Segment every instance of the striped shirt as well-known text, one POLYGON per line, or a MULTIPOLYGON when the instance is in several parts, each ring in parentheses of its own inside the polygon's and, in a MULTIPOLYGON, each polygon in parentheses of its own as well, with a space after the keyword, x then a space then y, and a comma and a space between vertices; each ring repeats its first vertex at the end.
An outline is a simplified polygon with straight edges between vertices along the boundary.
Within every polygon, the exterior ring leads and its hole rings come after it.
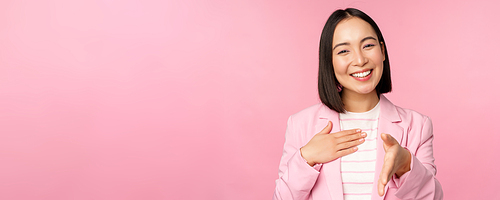
POLYGON ((362 131, 368 133, 364 143, 358 146, 358 151, 354 153, 341 158, 341 172, 344 200, 352 200, 371 199, 372 190, 374 183, 377 148, 376 142, 377 138, 378 121, 380 110, 379 102, 372 110, 362 113, 345 112, 345 114, 341 113, 339 117, 340 121, 341 130, 344 130, 360 128, 362 131))

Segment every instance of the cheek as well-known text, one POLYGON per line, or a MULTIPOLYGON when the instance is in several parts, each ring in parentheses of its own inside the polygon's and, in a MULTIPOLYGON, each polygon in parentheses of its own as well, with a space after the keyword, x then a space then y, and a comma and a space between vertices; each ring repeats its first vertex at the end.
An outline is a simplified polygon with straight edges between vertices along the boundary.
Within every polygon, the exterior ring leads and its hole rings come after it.
POLYGON ((333 68, 336 76, 337 75, 341 75, 347 73, 347 66, 346 62, 341 59, 334 59, 333 62, 333 66, 334 66, 333 68))
POLYGON ((379 58, 378 56, 378 59, 375 61, 377 62, 381 65, 383 65, 383 61, 385 60, 385 56, 384 58, 382 54, 381 53, 379 58))
POLYGON ((375 77, 374 77, 377 83, 376 82, 377 86, 380 81, 381 77, 383 73, 384 64, 383 63, 385 59, 385 58, 381 52, 379 53, 378 53, 372 57, 373 62, 374 62, 377 67, 375 70, 378 72, 376 74, 375 72, 375 77))
POLYGON ((382 50, 377 50, 379 51, 374 51, 372 55, 370 56, 374 62, 379 64, 383 64, 383 62, 385 59, 385 58, 382 52, 380 51, 382 50))

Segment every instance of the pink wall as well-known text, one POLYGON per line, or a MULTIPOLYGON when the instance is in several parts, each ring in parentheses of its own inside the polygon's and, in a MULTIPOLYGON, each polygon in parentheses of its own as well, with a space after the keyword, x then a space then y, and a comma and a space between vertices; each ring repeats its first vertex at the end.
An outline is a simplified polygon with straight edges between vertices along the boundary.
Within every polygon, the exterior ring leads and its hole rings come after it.
POLYGON ((274 188, 288 116, 318 101, 316 90, 318 37, 326 19, 336 8, 357 7, 371 15, 379 24, 385 36, 391 60, 394 89, 388 96, 395 104, 420 111, 433 119, 435 135, 435 153, 439 179, 443 185, 446 199, 495 199, 500 197, 496 189, 500 175, 498 158, 500 135, 494 125, 500 117, 498 80, 500 36, 498 3, 474 1, 315 1, 269 1, 259 0, 223 1, 132 1, 97 0, 83 1, 46 0, 26 2, 6 0, 0 2, 0 199, 271 199, 274 188))

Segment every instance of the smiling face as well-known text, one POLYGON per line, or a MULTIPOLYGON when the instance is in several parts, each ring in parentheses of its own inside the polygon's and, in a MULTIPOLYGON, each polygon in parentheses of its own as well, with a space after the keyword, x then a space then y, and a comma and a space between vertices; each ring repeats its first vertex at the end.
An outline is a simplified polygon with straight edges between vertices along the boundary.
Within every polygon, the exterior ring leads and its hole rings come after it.
POLYGON ((376 33, 370 24, 359 18, 355 17, 351 17, 340 22, 335 29, 333 39, 332 61, 336 78, 343 87, 342 96, 354 94, 368 94, 372 95, 377 93, 375 89, 381 78, 383 71, 383 62, 385 59, 383 45, 379 40, 376 33))

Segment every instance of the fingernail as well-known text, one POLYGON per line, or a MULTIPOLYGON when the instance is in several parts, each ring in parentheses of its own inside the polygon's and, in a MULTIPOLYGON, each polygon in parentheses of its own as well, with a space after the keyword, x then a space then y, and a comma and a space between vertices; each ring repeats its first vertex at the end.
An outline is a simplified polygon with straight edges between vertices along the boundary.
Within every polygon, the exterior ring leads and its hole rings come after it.
POLYGON ((362 134, 361 132, 361 136, 363 136, 363 137, 367 135, 364 131, 362 134))
POLYGON ((361 129, 357 129, 356 132, 361 132, 361 129))
POLYGON ((359 149, 357 147, 353 147, 353 151, 357 151, 359 149))
POLYGON ((360 140, 359 138, 359 142, 363 142, 364 140, 362 137, 360 140))

